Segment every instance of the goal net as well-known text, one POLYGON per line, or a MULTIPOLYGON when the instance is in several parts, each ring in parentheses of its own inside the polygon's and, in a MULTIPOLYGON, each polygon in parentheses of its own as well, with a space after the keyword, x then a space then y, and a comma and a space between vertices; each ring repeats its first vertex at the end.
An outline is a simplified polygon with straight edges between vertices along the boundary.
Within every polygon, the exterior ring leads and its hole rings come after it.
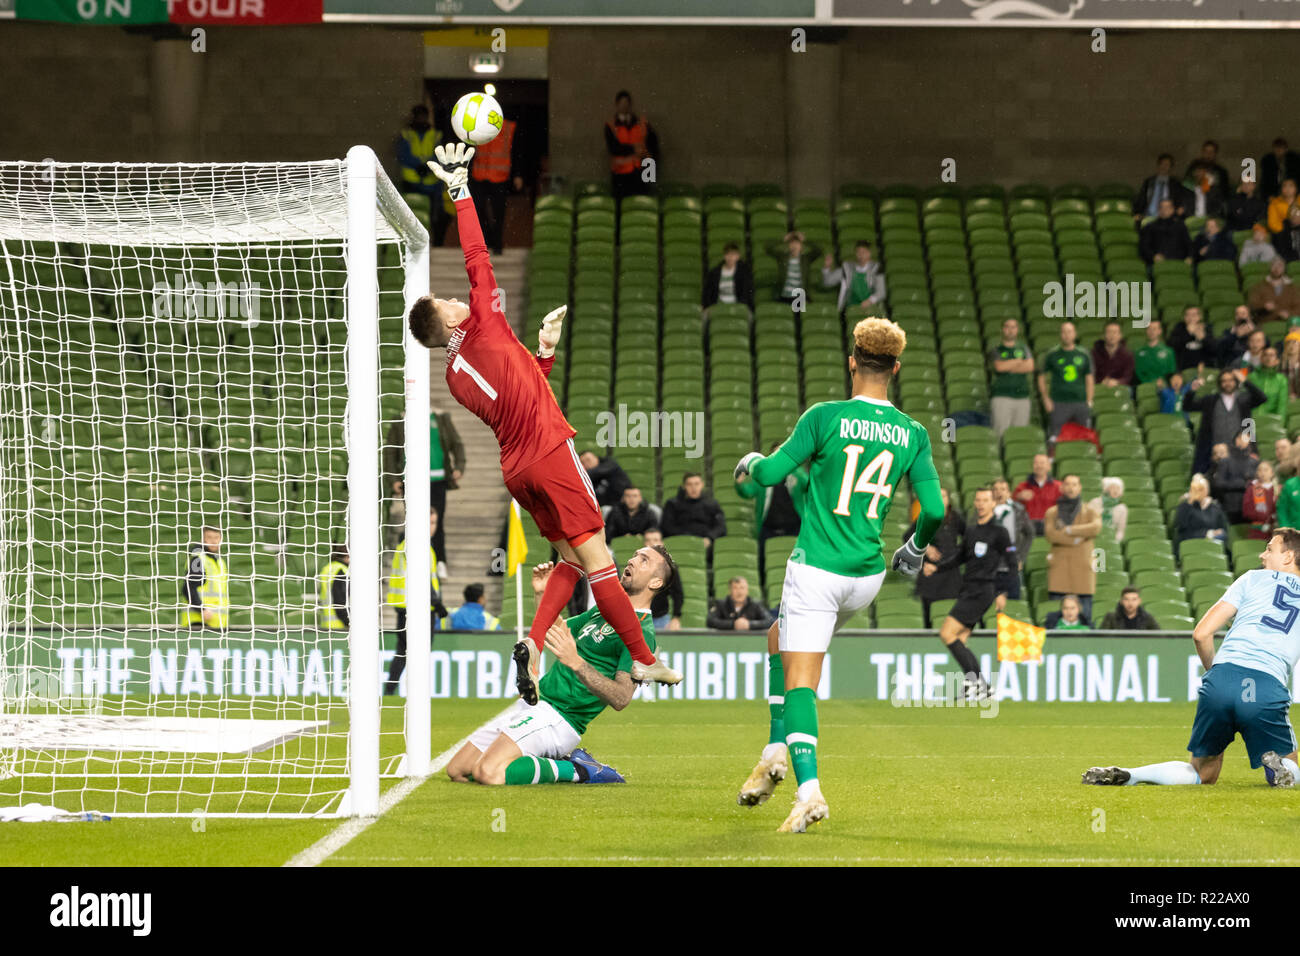
POLYGON ((381 577, 394 536, 382 533, 393 491, 382 444, 403 416, 407 303, 428 290, 427 235, 387 181, 372 151, 358 146, 345 160, 283 164, 116 164, 0 163, 0 804, 37 802, 122 815, 333 815, 376 811, 380 773, 396 774, 404 743, 400 709, 380 721, 380 646, 392 612, 384 607, 381 577), (349 548, 350 628, 333 615, 327 564, 349 548))

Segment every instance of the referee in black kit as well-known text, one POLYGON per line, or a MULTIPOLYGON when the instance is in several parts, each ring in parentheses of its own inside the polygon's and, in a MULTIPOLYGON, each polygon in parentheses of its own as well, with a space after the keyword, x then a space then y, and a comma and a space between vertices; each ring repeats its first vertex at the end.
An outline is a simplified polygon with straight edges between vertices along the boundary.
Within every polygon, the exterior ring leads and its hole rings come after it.
POLYGON ((985 486, 976 490, 974 497, 975 519, 967 524, 963 534, 962 546, 950 559, 950 565, 964 564, 961 587, 955 603, 940 626, 940 637, 965 674, 964 693, 968 700, 977 701, 989 698, 993 691, 980 671, 979 662, 967 645, 968 638, 995 600, 1000 598, 999 605, 1005 601, 1005 592, 999 593, 997 589, 998 569, 1004 558, 1010 566, 1015 567, 1016 557, 1015 547, 1005 527, 994 518, 994 500, 991 488, 985 486))

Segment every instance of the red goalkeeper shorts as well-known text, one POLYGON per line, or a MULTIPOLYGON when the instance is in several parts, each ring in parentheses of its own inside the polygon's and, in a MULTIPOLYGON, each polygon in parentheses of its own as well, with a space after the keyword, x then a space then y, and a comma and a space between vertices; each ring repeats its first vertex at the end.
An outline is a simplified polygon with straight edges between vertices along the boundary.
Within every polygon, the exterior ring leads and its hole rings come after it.
POLYGON ((596 532, 603 533, 604 521, 590 480, 581 463, 570 439, 559 445, 512 476, 505 482, 511 495, 533 518, 544 537, 551 541, 585 538, 596 532))

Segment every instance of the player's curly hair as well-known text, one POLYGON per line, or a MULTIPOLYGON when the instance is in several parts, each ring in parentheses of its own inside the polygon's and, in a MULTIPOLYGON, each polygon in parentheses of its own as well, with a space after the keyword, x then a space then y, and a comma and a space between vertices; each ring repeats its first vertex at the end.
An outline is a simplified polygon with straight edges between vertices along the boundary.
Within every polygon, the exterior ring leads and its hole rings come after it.
POLYGON ((897 324, 885 318, 867 317, 858 322, 854 328, 854 357, 859 370, 869 373, 888 374, 892 372, 895 363, 906 347, 906 334, 897 324))
POLYGON ((408 323, 412 334, 416 341, 428 347, 432 347, 432 332, 436 324, 436 319, 434 301, 432 296, 426 295, 418 299, 411 308, 408 317, 408 323))

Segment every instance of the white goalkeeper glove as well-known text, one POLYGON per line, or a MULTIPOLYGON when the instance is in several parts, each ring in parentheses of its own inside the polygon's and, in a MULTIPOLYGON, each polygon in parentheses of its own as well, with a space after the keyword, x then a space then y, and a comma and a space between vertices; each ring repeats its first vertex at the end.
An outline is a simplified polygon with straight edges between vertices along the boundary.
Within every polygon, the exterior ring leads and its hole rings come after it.
POLYGON ((562 324, 567 312, 567 305, 563 305, 548 313, 543 319, 538 338, 539 346, 538 355, 544 359, 553 356, 561 336, 562 324))
POLYGON ((918 574, 922 566, 924 552, 915 546, 915 537, 913 536, 893 553, 892 568, 905 576, 914 577, 918 574))
POLYGON ((756 452, 750 452, 741 459, 734 469, 734 478, 737 482, 750 474, 750 469, 753 463, 764 458, 763 454, 756 452))
POLYGON ((448 145, 446 144, 435 147, 435 160, 427 163, 429 167, 439 179, 443 181, 453 202, 471 197, 468 185, 469 167, 475 152, 475 148, 462 142, 448 145))

